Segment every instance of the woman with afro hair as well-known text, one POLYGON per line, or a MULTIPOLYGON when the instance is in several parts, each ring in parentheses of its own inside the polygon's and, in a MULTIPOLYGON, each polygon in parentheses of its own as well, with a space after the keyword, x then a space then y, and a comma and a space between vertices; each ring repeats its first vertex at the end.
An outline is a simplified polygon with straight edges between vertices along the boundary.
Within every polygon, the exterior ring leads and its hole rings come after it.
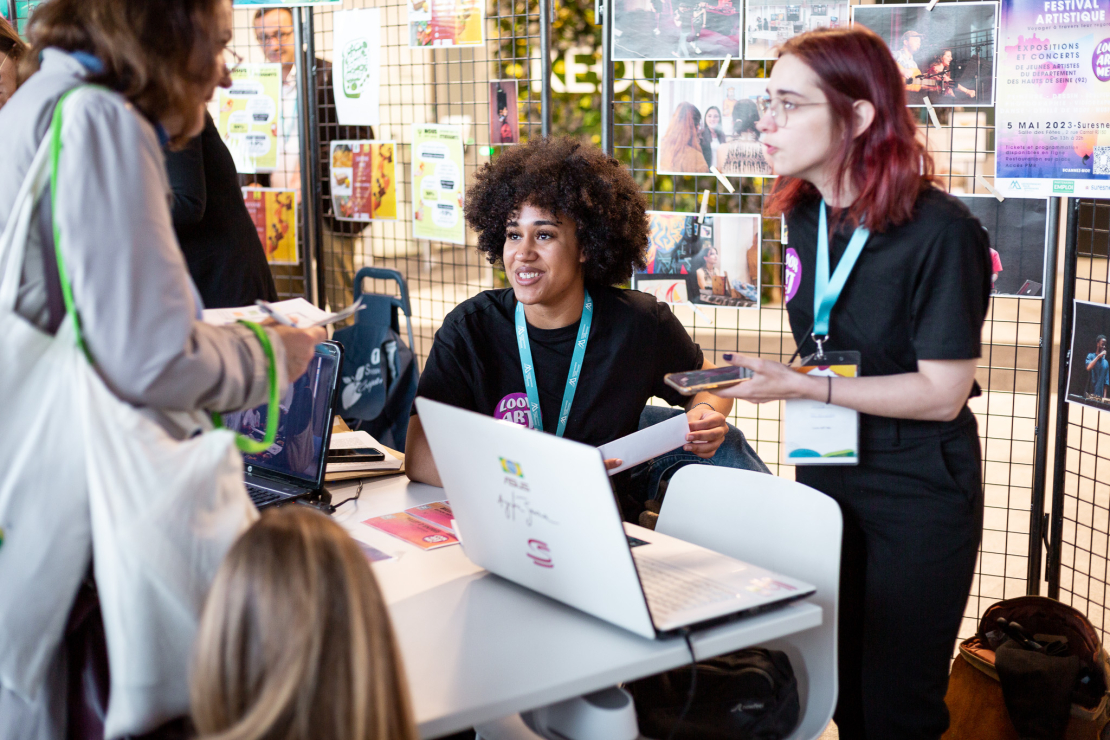
MULTIPOLYGON (((467 194, 466 219, 478 235, 478 249, 504 270, 511 288, 486 291, 458 305, 446 318, 437 333, 417 389, 421 396, 597 446, 637 431, 648 400, 654 395, 685 410, 691 427, 684 448, 664 457, 685 456, 684 462, 710 460, 730 434, 729 444, 712 463, 765 470, 737 430, 726 425, 732 402, 705 392, 686 399, 662 382, 667 373, 713 367, 666 305, 641 292, 618 288, 638 269, 644 269, 649 236, 645 202, 629 171, 601 151, 569 138, 547 138, 509 149, 479 171, 467 194), (539 415, 527 399, 524 368, 533 369, 539 404, 539 415), (516 328, 525 325, 532 363, 522 362, 516 328), (572 359, 584 336, 586 345, 576 383, 571 377, 572 359), (574 393, 564 421, 561 409, 571 389, 574 393)), ((442 485, 415 409, 408 430, 406 468, 411 480, 442 485)), ((622 472, 614 480, 626 518, 635 517, 638 507, 628 498, 630 481, 622 472)), ((681 411, 648 409, 644 424, 654 423, 681 411)), ((620 460, 606 460, 609 469, 621 466, 620 460)))

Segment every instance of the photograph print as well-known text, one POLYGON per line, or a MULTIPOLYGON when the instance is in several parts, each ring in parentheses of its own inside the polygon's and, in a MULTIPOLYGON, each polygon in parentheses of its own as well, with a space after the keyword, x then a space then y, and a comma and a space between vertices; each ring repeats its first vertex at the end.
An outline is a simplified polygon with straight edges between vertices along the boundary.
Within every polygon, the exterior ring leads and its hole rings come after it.
POLYGON ((709 214, 699 223, 697 214, 649 211, 649 246, 646 271, 634 273, 633 288, 647 292, 666 302, 699 304, 730 308, 758 308, 760 292, 760 238, 761 216, 754 214, 709 214))
POLYGON ((926 95, 933 106, 990 106, 994 104, 995 50, 998 4, 993 2, 938 3, 930 12, 927 4, 870 5, 853 7, 852 23, 867 27, 882 37, 890 49, 905 81, 907 101, 910 106, 923 106, 926 95))
POLYGON ((612 44, 614 60, 662 59, 723 59, 730 54, 735 60, 741 57, 741 21, 744 0, 613 0, 612 44))
POLYGON ((991 195, 959 195, 958 197, 978 219, 989 235, 992 266, 992 295, 1018 297, 1043 298, 1046 264, 1046 248, 1048 236, 1048 198, 1008 198, 1001 202, 991 195))
POLYGON ((1087 406, 1100 410, 1110 410, 1110 363, 1107 359, 1107 339, 1110 335, 1110 309, 1108 305, 1075 300, 1073 330, 1071 345, 1067 397, 1068 402, 1087 406))
POLYGON ((661 174, 697 174, 710 173, 710 167, 715 166, 722 174, 729 175, 763 177, 772 175, 772 169, 764 157, 755 125, 760 116, 755 100, 766 95, 766 80, 761 78, 721 80, 719 87, 715 79, 666 78, 658 81, 656 171, 661 174))
POLYGON ((850 22, 850 2, 823 2, 819 3, 797 0, 790 4, 779 0, 747 0, 744 59, 765 60, 776 58, 775 48, 787 40, 801 33, 822 28, 832 28, 847 27, 850 22))
POLYGON ((492 145, 519 144, 518 86, 515 80, 497 80, 489 82, 489 117, 490 125, 489 140, 492 145))

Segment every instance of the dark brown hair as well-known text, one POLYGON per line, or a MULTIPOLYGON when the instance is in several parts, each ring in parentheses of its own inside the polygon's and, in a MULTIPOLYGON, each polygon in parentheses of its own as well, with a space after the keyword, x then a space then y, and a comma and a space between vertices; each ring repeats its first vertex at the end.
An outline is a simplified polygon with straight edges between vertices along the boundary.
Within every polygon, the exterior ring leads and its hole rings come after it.
POLYGON ((613 286, 628 280, 635 269, 646 269, 645 257, 648 245, 648 224, 645 199, 628 169, 596 147, 585 145, 570 137, 533 138, 525 145, 510 147, 480 169, 468 189, 465 207, 466 221, 478 234, 478 248, 492 264, 499 264, 503 256, 508 222, 526 204, 559 216, 567 216, 575 223, 577 243, 585 256, 584 279, 587 285, 613 286))
POLYGON ((215 36, 217 13, 225 0, 50 0, 36 9, 27 28, 32 50, 23 63, 25 78, 38 69, 40 53, 50 46, 71 52, 84 51, 97 57, 104 65, 104 71, 89 76, 88 81, 119 92, 149 118, 158 121, 177 113, 187 121, 194 117, 200 100, 198 91, 218 75, 217 68, 222 63, 218 56, 222 41, 215 36))
MULTIPOLYGON (((857 26, 850 29, 822 29, 801 34, 790 39, 779 47, 779 57, 794 55, 815 72, 821 89, 827 98, 834 124, 842 137, 833 157, 837 163, 837 184, 849 176, 858 196, 845 215, 849 224, 863 223, 872 232, 878 233, 911 220, 918 194, 933 183, 934 161, 917 136, 916 124, 906 102, 904 81, 890 51, 880 36, 863 27, 857 26), (875 118, 867 130, 858 136, 853 136, 853 102, 867 100, 875 107, 875 118)), ((768 213, 787 213, 802 201, 819 196, 812 183, 790 177, 779 177, 768 203, 768 213)))
POLYGON ((266 512, 231 548, 208 595, 198 634, 191 690, 193 720, 202 740, 417 740, 405 677, 385 603, 365 556, 347 532, 325 516, 306 507, 290 506, 266 512))
POLYGON ((0 54, 6 55, 12 63, 18 63, 25 55, 27 50, 27 46, 18 35, 15 30, 4 18, 0 17, 0 54))

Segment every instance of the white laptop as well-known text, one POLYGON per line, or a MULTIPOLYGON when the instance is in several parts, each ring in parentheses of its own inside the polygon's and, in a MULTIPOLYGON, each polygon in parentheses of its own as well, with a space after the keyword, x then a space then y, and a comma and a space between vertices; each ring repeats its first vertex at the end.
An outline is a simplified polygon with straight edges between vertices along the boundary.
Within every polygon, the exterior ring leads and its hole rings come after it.
POLYGON ((623 525, 599 449, 422 398, 415 399, 421 421, 455 518, 456 529, 468 558, 488 571, 650 639, 688 627, 755 613, 814 594, 813 586, 650 530, 623 525))

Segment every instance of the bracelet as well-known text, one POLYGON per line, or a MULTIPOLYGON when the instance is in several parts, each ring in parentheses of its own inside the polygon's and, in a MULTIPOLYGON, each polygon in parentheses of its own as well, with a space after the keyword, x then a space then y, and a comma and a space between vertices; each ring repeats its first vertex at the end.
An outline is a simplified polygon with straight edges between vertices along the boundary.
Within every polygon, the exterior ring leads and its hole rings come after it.
POLYGON ((703 405, 708 406, 711 410, 716 411, 716 409, 710 403, 706 402, 699 402, 691 406, 687 411, 691 411, 699 406, 703 405))
POLYGON ((827 398, 825 404, 828 405, 831 403, 832 379, 832 376, 827 376, 828 386, 827 394, 827 398))

